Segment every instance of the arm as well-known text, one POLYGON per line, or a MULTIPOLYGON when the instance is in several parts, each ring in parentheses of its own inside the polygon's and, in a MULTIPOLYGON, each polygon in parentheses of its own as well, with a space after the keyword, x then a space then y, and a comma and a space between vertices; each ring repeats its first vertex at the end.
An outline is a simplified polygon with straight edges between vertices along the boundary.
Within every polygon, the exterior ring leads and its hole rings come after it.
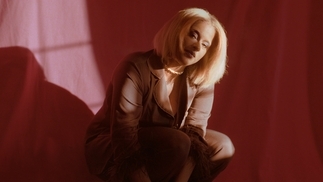
POLYGON ((110 128, 111 136, 111 144, 114 150, 114 155, 122 160, 138 150, 139 146, 137 139, 137 129, 143 108, 142 104, 143 90, 141 76, 139 71, 132 62, 128 61, 124 61, 116 68, 112 83, 111 108, 111 114, 110 118, 111 124, 110 128))
POLYGON ((184 128, 185 126, 186 125, 190 125, 194 126, 195 130, 200 136, 204 138, 205 136, 207 124, 209 117, 210 117, 213 104, 214 94, 214 85, 212 85, 206 88, 199 88, 196 94, 193 99, 192 103, 189 109, 188 108, 188 113, 185 121, 184 128))
POLYGON ((185 173, 189 173, 192 172, 192 168, 196 168, 198 175, 205 176, 209 174, 210 165, 209 161, 210 157, 214 152, 212 148, 208 146, 208 145, 204 138, 206 133, 207 122, 209 118, 212 109, 214 94, 214 85, 206 88, 199 88, 196 93, 194 97, 191 105, 188 110, 188 114, 186 118, 184 126, 180 129, 184 132, 190 137, 191 141, 190 157, 182 172, 186 177, 185 173))
MULTIPOLYGON (((108 164, 114 161, 110 160, 118 158, 115 162, 123 161, 131 154, 139 148, 137 140, 137 134, 136 130, 142 110, 141 101, 142 93, 141 76, 135 67, 134 64, 129 61, 123 61, 116 69, 112 80, 109 85, 106 97, 102 107, 97 113, 88 127, 85 139, 85 154, 89 170, 94 174, 100 174, 108 164)), ((131 57, 126 60, 134 59, 136 57, 131 57)))

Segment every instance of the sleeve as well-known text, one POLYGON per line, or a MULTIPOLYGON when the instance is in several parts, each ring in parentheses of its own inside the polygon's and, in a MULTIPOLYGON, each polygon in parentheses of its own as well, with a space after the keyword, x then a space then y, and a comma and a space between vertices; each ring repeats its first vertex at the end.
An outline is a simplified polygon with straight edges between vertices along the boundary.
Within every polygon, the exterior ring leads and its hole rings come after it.
POLYGON ((123 61, 117 68, 114 74, 112 82, 113 88, 112 87, 111 104, 111 117, 110 119, 111 123, 110 127, 111 135, 111 145, 114 151, 115 160, 123 160, 127 158, 134 153, 139 150, 138 138, 137 134, 138 126, 142 111, 143 107, 142 105, 143 89, 143 85, 140 72, 133 62, 129 61, 123 61))
POLYGON ((196 94, 193 99, 192 103, 188 110, 184 125, 189 125, 194 126, 193 128, 200 136, 204 138, 205 137, 207 124, 209 117, 210 117, 213 104, 214 94, 214 85, 204 88, 198 88, 198 90, 196 94))
POLYGON ((209 118, 212 109, 214 94, 214 85, 211 86, 203 89, 199 88, 195 96, 189 109, 188 110, 188 114, 185 121, 184 126, 180 129, 189 136, 191 140, 190 156, 194 159, 195 163, 195 174, 198 174, 198 176, 210 176, 210 166, 213 164, 210 159, 215 152, 213 148, 208 145, 204 138, 206 133, 207 122, 209 118))
POLYGON ((109 168, 109 174, 113 176, 116 172, 122 170, 123 165, 130 164, 135 165, 134 162, 129 161, 139 150, 139 146, 137 138, 137 129, 143 108, 142 103, 143 90, 142 75, 141 70, 145 67, 137 68, 134 58, 139 61, 141 58, 135 55, 130 55, 116 67, 111 81, 108 88, 105 100, 101 108, 95 115, 86 132, 85 141, 85 154, 88 166, 91 173, 96 174, 102 173, 106 166, 115 166, 113 169, 109 168))

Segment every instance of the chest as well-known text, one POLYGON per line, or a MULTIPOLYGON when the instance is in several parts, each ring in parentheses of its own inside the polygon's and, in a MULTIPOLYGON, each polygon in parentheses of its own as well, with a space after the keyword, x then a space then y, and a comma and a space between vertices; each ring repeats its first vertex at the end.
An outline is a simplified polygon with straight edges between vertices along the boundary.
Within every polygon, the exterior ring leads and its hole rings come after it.
POLYGON ((140 121, 140 125, 156 126, 154 125, 162 126, 175 127, 179 127, 185 118, 186 113, 190 106, 196 92, 189 87, 188 87, 185 79, 179 79, 173 84, 167 84, 165 80, 159 79, 151 78, 149 88, 146 93, 143 102, 143 110, 140 121))

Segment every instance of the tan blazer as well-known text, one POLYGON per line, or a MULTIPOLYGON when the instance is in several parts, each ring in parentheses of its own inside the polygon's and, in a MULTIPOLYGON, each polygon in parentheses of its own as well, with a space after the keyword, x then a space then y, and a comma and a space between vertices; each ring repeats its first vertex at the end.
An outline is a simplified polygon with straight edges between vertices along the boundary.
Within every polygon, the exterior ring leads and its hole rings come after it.
POLYGON ((151 126, 161 126, 179 128, 187 124, 193 125, 201 129, 200 135, 204 137, 213 102, 214 86, 206 88, 200 88, 190 85, 185 71, 180 77, 180 96, 178 102, 178 109, 176 114, 173 112, 167 95, 166 82, 164 78, 164 69, 160 57, 155 54, 153 50, 143 53, 135 53, 130 55, 118 65, 115 71, 111 82, 108 88, 106 98, 102 107, 95 116, 87 130, 85 150, 87 161, 91 172, 95 174, 100 174, 104 168, 109 163, 109 159, 117 157, 126 151, 128 153, 138 150, 137 137, 137 130, 142 127, 151 126))

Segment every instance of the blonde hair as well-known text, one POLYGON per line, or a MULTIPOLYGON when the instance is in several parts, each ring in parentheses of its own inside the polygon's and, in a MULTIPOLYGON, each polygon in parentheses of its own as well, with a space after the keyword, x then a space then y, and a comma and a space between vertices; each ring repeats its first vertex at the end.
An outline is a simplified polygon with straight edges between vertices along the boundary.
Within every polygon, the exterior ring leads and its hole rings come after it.
POLYGON ((189 32, 191 28, 196 22, 201 21, 207 21, 214 27, 215 31, 215 35, 210 46, 207 51, 203 58, 196 63, 187 67, 188 76, 191 83, 196 86, 202 87, 206 87, 216 83, 221 79, 225 72, 226 67, 227 41, 225 30, 217 19, 207 11, 203 9, 197 8, 188 8, 180 11, 167 22, 164 25, 157 33, 154 38, 154 48, 157 54, 162 57, 163 64, 167 65, 169 61, 170 61, 177 56, 178 52, 181 52, 184 38, 189 32))

